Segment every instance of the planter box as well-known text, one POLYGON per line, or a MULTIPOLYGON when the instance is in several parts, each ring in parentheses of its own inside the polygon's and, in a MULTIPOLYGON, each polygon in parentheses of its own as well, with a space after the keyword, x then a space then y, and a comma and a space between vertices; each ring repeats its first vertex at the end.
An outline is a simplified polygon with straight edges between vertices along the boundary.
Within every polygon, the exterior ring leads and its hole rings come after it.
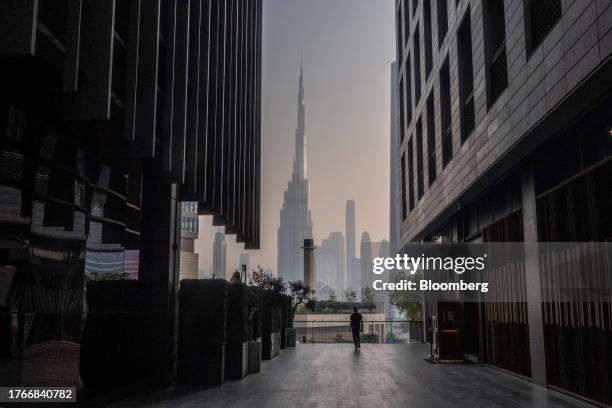
POLYGON ((263 326, 263 289, 252 287, 248 287, 249 292, 248 303, 248 339, 254 341, 256 340, 261 341, 263 326))
POLYGON ((272 353, 272 357, 276 357, 280 354, 281 338, 280 332, 276 332, 271 334, 271 341, 272 345, 271 349, 272 353))
POLYGON ((276 348, 280 349, 280 335, 277 340, 274 334, 280 334, 280 330, 281 310, 283 302, 283 296, 274 292, 263 290, 262 294, 263 320, 262 325, 262 360, 267 360, 272 358, 275 356, 276 348), (275 339, 278 343, 275 347, 275 339))
POLYGON ((286 328, 285 333, 286 331, 285 339, 286 337, 286 347, 292 348, 296 347, 296 329, 292 328, 286 328))
POLYGON ((261 341, 250 341, 247 343, 248 351, 248 359, 247 370, 248 374, 254 374, 260 372, 261 360, 261 341))
POLYGON ((218 279, 208 279, 204 280, 181 280, 179 295, 179 315, 177 375, 179 384, 202 385, 222 385, 225 375, 225 343, 228 283, 224 280, 218 279))
MULTIPOLYGON (((98 388, 145 383, 149 380, 152 372, 151 361, 149 357, 150 329, 153 323, 149 321, 144 309, 145 297, 143 288, 138 281, 125 280, 115 281, 91 281, 87 283, 87 315, 81 337, 79 366, 81 378, 85 387, 98 388)), ((77 316, 78 322, 81 316, 77 316)))
POLYGON ((225 379, 240 379, 244 377, 248 374, 248 362, 249 354, 247 341, 242 343, 230 343, 226 344, 225 353, 225 379))
POLYGON ((248 355, 248 348, 246 343, 248 338, 248 319, 249 291, 246 285, 241 283, 233 283, 228 286, 227 316, 226 325, 225 372, 225 378, 236 379, 240 379, 247 375, 248 355))
POLYGON ((147 354, 147 337, 146 316, 136 313, 90 313, 87 316, 82 335, 82 341, 80 349, 80 375, 86 388, 101 388, 145 382, 151 372, 149 360, 147 354))
POLYGON ((280 348, 283 349, 287 347, 286 330, 287 328, 291 327, 292 303, 292 298, 287 295, 283 295, 281 300, 280 311, 280 332, 281 336, 280 343, 280 348))

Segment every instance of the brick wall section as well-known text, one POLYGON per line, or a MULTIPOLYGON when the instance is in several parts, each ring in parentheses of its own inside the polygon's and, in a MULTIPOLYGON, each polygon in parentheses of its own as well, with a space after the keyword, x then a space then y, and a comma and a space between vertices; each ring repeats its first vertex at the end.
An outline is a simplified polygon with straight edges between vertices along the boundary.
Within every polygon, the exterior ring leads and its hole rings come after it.
MULTIPOLYGON (((607 0, 562 0, 562 18, 528 58, 525 37, 525 12, 522 0, 505 0, 506 46, 508 73, 508 87, 487 112, 483 30, 482 0, 461 0, 456 8, 454 0, 448 0, 448 30, 442 44, 438 44, 437 25, 437 1, 425 2, 421 0, 415 14, 411 13, 411 34, 403 53, 398 81, 405 76, 406 68, 406 56, 409 50, 410 64, 414 64, 413 38, 415 27, 420 30, 421 52, 424 53, 423 5, 432 4, 432 30, 433 68, 429 77, 425 78, 424 57, 421 58, 422 96, 415 104, 411 122, 406 124, 404 141, 399 148, 399 155, 407 152, 408 141, 415 136, 415 127, 420 116, 424 120, 423 150, 427 153, 426 100, 431 90, 434 94, 436 142, 437 180, 428 187, 428 169, 425 165, 425 194, 401 225, 401 244, 412 240, 442 211, 453 204, 460 194, 464 191, 558 104, 612 53, 612 3, 607 0), (471 20, 476 129, 461 146, 458 91, 457 46, 457 29, 463 17, 469 9, 471 20), (448 54, 450 65, 453 148, 453 158, 443 170, 442 165, 439 71, 448 54)), ((409 7, 408 0, 396 0, 396 8, 402 2, 409 7)), ((413 77, 412 99, 415 94, 413 77)))

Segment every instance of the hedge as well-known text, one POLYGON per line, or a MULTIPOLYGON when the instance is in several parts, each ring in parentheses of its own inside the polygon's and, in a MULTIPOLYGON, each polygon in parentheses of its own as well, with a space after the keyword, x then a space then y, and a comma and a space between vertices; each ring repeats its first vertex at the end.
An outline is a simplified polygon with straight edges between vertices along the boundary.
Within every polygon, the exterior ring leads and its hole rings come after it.
POLYGON ((224 380, 224 362, 226 335, 226 323, 228 288, 228 282, 221 279, 207 279, 203 280, 182 280, 180 284, 179 297, 179 318, 177 372, 179 384, 208 385, 221 385, 224 380))

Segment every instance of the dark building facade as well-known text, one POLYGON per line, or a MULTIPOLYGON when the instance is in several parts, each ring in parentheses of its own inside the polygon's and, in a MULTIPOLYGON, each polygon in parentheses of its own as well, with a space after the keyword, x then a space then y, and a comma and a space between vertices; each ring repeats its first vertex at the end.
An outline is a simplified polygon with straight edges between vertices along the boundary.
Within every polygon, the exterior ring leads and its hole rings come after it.
MULTIPOLYGON (((612 238, 612 71, 612 5, 606 1, 524 0, 396 0, 396 13, 400 142, 397 148, 400 166, 401 236, 402 247, 411 242, 609 242, 612 238)), ((553 387, 600 402, 612 404, 612 329, 610 302, 598 302, 593 299, 543 299, 540 287, 548 266, 538 255, 526 252, 524 266, 515 285, 526 301, 498 305, 468 304, 427 306, 427 318, 435 317, 441 330, 449 314, 458 316, 463 354, 527 377, 540 384, 553 387)), ((598 278, 609 281, 612 273, 608 266, 598 278)))
POLYGON ((151 381, 164 383, 172 374, 176 352, 176 322, 181 234, 181 201, 197 202, 200 214, 210 214, 248 248, 259 248, 261 72, 261 36, 262 0, 7 0, 0 3, 0 248, 2 326, 3 354, 15 368, 0 380, 2 384, 77 384, 85 280, 112 274, 113 279, 136 279, 142 284, 147 311, 156 324, 149 336, 150 341, 151 381), (53 381, 42 374, 46 365, 56 367, 53 381), (63 350, 60 365, 50 357, 57 347, 63 350), (25 370, 27 364, 42 368, 37 373, 25 370))

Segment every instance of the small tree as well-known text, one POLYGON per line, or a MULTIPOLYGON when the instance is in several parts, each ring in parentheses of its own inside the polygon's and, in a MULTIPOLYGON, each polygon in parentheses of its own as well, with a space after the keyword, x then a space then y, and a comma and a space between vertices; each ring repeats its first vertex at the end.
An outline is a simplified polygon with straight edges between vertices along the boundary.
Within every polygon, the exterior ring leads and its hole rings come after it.
POLYGON ((368 286, 362 290, 362 302, 367 309, 370 311, 376 307, 376 303, 374 294, 371 288, 368 286))
POLYGON ((270 273, 266 273, 261 266, 258 265, 258 269, 252 271, 248 281, 250 286, 254 286, 269 290, 279 294, 285 294, 287 290, 287 285, 283 278, 274 276, 270 273))
POLYGON ((355 290, 349 289, 347 289, 344 293, 345 297, 345 301, 348 302, 353 303, 357 301, 357 296, 355 290))
MULTIPOLYGON (((405 291, 393 291, 390 296, 390 303, 396 306, 399 310, 405 314, 408 319, 419 320, 422 318, 422 309, 423 295, 421 291, 403 290, 405 291)), ((402 272, 397 274, 393 281, 397 283, 403 279, 417 283, 420 279, 420 274, 405 274, 402 272)))
POLYGON ((329 294, 329 300, 331 301, 335 301, 333 302, 337 301, 337 299, 336 292, 333 290, 331 290, 329 294))
POLYGON ((308 301, 309 294, 311 293, 311 289, 301 281, 288 282, 290 294, 292 298, 292 303, 294 314, 300 304, 304 304, 307 299, 308 301))

